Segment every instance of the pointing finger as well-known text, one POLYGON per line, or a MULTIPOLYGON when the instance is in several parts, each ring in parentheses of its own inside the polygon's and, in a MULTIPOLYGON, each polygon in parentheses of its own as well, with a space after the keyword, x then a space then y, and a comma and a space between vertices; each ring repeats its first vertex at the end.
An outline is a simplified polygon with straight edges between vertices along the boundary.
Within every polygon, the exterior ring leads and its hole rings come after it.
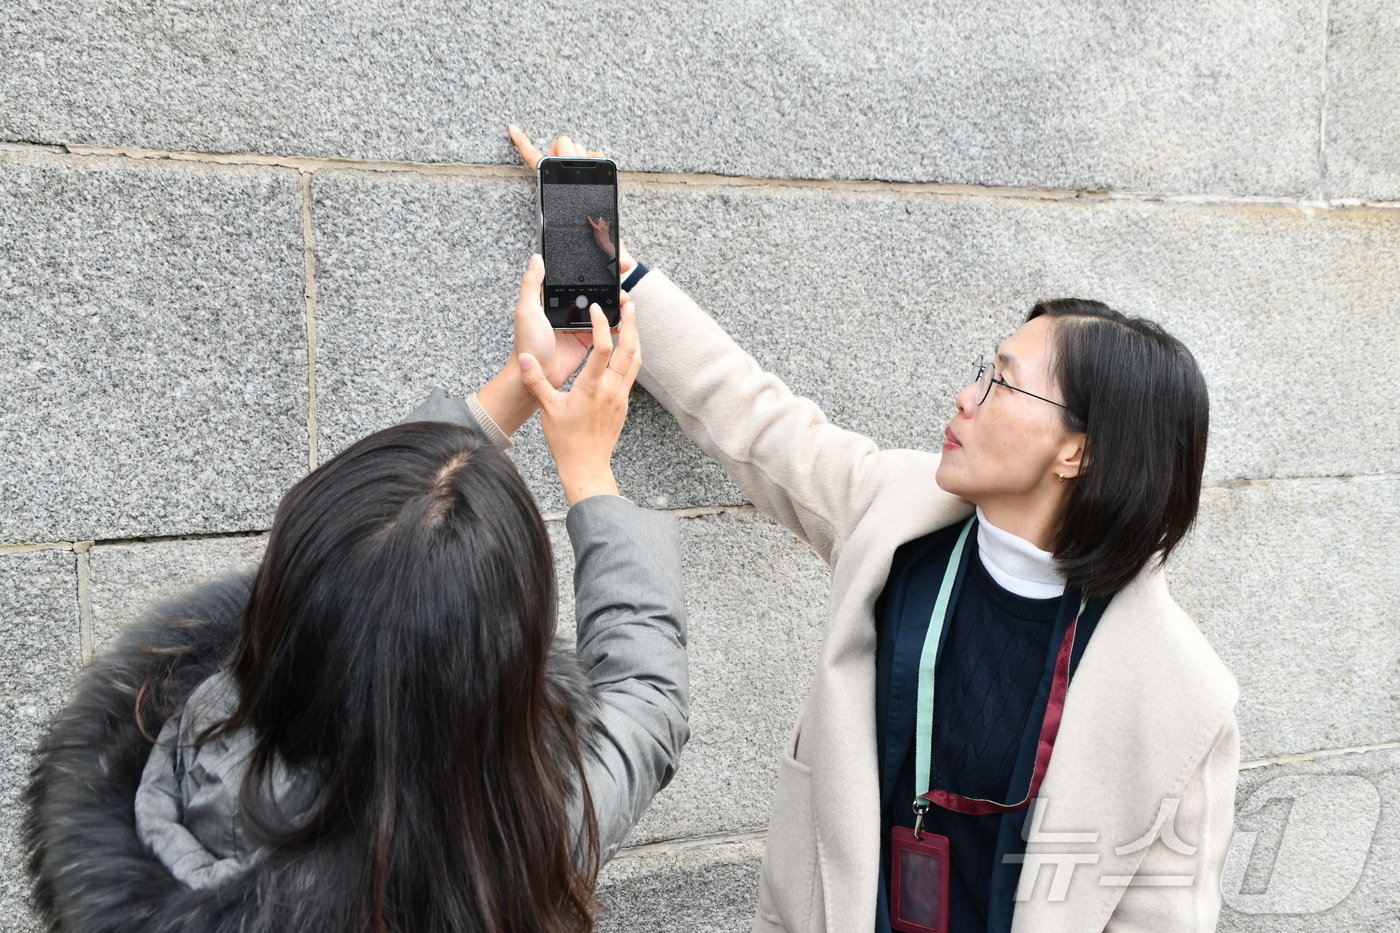
POLYGON ((610 366, 618 371, 630 374, 640 359, 638 330, 636 325, 635 310, 632 301, 624 301, 621 310, 617 345, 614 350, 610 366))
POLYGON ((512 123, 508 125, 508 132, 522 158, 530 169, 535 169, 541 156, 541 152, 517 124, 512 123))
POLYGON ((599 378, 603 369, 608 367, 614 351, 606 317, 598 304, 594 303, 590 307, 590 318, 592 326, 593 348, 584 370, 592 370, 594 380, 599 378))

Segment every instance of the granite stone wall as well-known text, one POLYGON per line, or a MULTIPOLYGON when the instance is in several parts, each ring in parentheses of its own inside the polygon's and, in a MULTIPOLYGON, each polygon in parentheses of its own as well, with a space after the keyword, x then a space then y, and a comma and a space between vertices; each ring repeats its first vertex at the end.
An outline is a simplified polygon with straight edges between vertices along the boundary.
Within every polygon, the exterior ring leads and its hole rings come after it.
MULTIPOLYGON (((503 124, 515 119, 542 140, 567 131, 612 154, 623 168, 621 231, 635 253, 682 284, 765 365, 843 424, 889 445, 932 446, 974 364, 1040 298, 1078 294, 1158 319, 1195 350, 1212 389, 1213 427, 1200 525, 1168 569, 1174 591, 1241 682, 1242 771, 1222 930, 1400 930, 1400 611, 1400 16, 1387 0, 894 2, 537 3, 31 0, 0 5, 0 873, 0 928, 35 930, 15 829, 31 744, 85 663, 160 593, 257 560, 280 494, 358 436, 399 420, 432 387, 472 392, 509 351, 512 294, 534 241, 532 181, 509 149, 503 124)), ((641 389, 616 459, 624 493, 680 516, 690 603, 694 734, 680 770, 606 874, 604 930, 747 930, 779 751, 806 687, 821 633, 829 582, 822 562, 752 506, 641 389)), ((512 452, 551 523, 562 578, 571 572, 560 494, 536 422, 512 452)))

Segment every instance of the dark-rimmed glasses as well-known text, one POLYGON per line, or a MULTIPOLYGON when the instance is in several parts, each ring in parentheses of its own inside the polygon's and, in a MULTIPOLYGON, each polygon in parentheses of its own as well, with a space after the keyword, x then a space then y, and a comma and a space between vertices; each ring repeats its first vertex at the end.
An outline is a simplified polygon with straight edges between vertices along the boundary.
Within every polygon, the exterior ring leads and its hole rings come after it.
POLYGON ((982 359, 978 364, 977 374, 974 381, 977 388, 977 403, 980 407, 988 395, 993 384, 998 384, 1014 391, 1022 393, 1057 406, 1073 413, 1069 406, 1063 404, 1009 384, 1002 378, 997 378, 994 374, 994 370, 982 359))

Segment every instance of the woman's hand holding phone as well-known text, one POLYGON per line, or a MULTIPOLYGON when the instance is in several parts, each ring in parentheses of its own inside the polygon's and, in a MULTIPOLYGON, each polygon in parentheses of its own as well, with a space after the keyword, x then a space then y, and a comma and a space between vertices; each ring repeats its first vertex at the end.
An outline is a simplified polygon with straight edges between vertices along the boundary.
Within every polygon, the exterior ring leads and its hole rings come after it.
POLYGON ((585 358, 594 338, 593 332, 554 330, 541 306, 541 288, 545 271, 542 259, 537 253, 531 259, 523 276, 514 315, 514 346, 510 358, 498 374, 478 391, 478 400, 505 433, 510 436, 533 415, 536 409, 535 401, 523 388, 519 366, 520 353, 528 353, 537 361, 550 384, 555 387, 562 386, 585 358))
POLYGON ((541 287, 546 273, 541 255, 536 254, 531 257, 523 278, 515 312, 513 356, 517 361, 521 353, 528 353, 538 361, 550 385, 556 388, 562 386, 584 360, 595 336, 592 331, 569 331, 557 330, 552 327, 541 304, 541 287))
POLYGON ((540 360, 528 351, 518 354, 522 385, 538 405, 545 437, 555 461, 569 506, 592 495, 619 495, 611 467, 611 457, 626 418, 630 390, 641 368, 641 356, 634 310, 629 300, 623 298, 617 343, 614 347, 604 311, 596 304, 590 307, 592 351, 569 392, 560 392, 549 380, 540 360))

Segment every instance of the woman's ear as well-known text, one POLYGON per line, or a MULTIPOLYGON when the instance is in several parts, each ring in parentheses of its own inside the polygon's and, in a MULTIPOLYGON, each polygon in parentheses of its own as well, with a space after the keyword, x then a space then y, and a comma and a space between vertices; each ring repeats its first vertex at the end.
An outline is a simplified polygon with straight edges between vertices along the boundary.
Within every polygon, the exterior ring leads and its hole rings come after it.
POLYGON ((1054 463, 1053 470, 1057 478, 1064 480, 1076 478, 1081 475, 1084 467, 1084 445, 1086 438, 1083 433, 1075 433, 1069 435, 1061 446, 1054 463))

